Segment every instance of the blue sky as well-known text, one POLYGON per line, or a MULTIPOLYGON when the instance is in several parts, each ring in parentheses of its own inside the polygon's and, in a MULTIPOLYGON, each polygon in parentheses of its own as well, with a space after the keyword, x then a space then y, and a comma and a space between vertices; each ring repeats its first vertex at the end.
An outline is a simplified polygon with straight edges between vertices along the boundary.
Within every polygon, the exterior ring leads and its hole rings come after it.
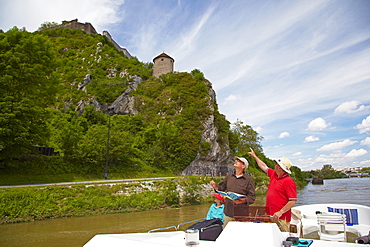
POLYGON ((218 0, 199 1, 195 0, 99 0, 10 0, 0 0, 0 28, 6 31, 15 26, 33 32, 45 21, 60 23, 78 18, 79 22, 91 22, 99 33, 106 29, 115 41, 143 62, 149 62, 163 51, 175 59, 175 71, 189 72, 195 69, 200 69, 215 88, 220 112, 232 123, 238 120, 253 127, 265 139, 262 143, 266 155, 270 158, 288 156, 296 166, 303 170, 320 169, 327 163, 335 167, 370 167, 370 0, 230 0, 226 1, 218 0))

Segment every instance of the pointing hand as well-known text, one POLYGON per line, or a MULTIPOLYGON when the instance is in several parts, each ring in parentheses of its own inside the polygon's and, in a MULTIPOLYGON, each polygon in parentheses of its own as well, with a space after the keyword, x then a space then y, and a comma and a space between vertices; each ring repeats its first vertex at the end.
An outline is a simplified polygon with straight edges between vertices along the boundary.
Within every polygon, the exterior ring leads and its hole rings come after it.
POLYGON ((253 149, 251 148, 249 149, 252 151, 248 152, 248 155, 253 157, 256 156, 256 155, 253 149))

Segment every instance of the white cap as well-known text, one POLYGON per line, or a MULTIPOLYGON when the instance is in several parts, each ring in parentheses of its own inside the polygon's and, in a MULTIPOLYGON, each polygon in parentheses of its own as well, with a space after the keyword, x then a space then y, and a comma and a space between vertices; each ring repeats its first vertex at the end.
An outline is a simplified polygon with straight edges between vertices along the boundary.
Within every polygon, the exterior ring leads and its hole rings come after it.
POLYGON ((279 159, 275 159, 275 160, 284 171, 290 174, 291 174, 291 170, 290 169, 292 165, 291 161, 286 157, 283 157, 279 159))
POLYGON ((245 169, 247 169, 249 164, 247 160, 245 158, 241 157, 235 157, 235 159, 242 161, 246 167, 245 169))

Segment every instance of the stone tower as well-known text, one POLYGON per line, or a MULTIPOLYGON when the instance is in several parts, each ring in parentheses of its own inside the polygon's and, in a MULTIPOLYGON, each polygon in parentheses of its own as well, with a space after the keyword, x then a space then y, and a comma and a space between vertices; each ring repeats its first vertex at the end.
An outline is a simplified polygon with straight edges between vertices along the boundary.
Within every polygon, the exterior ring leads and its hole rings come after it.
POLYGON ((153 76, 156 77, 160 77, 161 75, 173 72, 174 66, 174 59, 169 56, 165 53, 162 53, 153 59, 154 66, 153 69, 153 76))

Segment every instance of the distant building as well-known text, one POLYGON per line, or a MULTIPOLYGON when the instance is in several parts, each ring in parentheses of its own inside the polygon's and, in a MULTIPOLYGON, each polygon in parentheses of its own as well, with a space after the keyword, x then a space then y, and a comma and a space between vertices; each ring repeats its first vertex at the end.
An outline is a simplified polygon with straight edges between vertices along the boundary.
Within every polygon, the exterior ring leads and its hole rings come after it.
POLYGON ((162 53, 153 59, 154 66, 153 67, 153 76, 156 77, 160 77, 161 75, 169 73, 174 71, 174 59, 165 53, 162 53))
POLYGON ((59 28, 78 29, 83 30, 87 33, 97 34, 96 30, 95 29, 92 25, 91 23, 82 23, 78 22, 78 19, 74 19, 76 20, 68 21, 70 22, 64 21, 62 24, 55 27, 48 28, 47 30, 50 30, 58 28, 59 28))
MULTIPOLYGON (((52 30, 58 28, 78 29, 83 30, 87 33, 96 34, 98 34, 95 29, 92 25, 91 23, 82 23, 78 22, 78 19, 74 19, 76 20, 69 21, 65 21, 60 25, 46 29, 47 30, 52 30)), ((127 58, 131 58, 132 57, 130 53, 129 53, 127 49, 122 47, 115 42, 111 36, 108 31, 103 31, 102 35, 106 36, 109 40, 113 43, 117 50, 122 51, 127 58)))
POLYGON ((130 53, 126 50, 128 49, 122 47, 115 42, 111 36, 108 31, 103 31, 102 35, 103 34, 105 36, 113 43, 117 50, 122 51, 124 53, 125 57, 130 58, 132 57, 130 53))

